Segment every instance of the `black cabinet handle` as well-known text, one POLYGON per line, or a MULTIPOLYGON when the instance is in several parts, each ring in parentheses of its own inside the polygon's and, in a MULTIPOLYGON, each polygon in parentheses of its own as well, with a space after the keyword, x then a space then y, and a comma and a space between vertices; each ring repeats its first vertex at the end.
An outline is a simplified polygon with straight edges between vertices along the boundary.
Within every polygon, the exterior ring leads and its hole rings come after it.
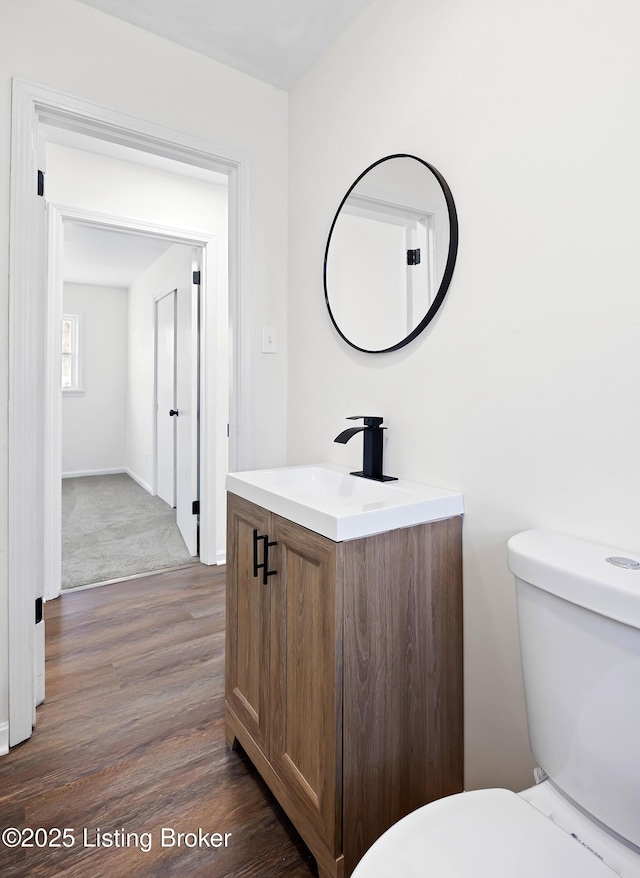
POLYGON ((263 576, 263 585, 268 585, 268 577, 275 575, 278 572, 275 570, 269 570, 268 551, 270 547, 277 546, 277 541, 269 541, 267 534, 264 537, 264 553, 263 576))
POLYGON ((254 578, 258 578, 258 571, 262 569, 262 581, 263 585, 268 585, 268 577, 274 575, 278 572, 274 570, 269 570, 268 553, 269 547, 277 546, 277 541, 269 541, 267 534, 259 535, 258 530, 254 528, 253 531, 253 574, 254 578), (263 541, 263 559, 262 563, 258 563, 258 541, 263 541))
POLYGON ((171 408, 168 415, 172 417, 175 416, 177 417, 179 414, 178 410, 172 409, 171 408))
POLYGON ((258 562, 258 540, 262 538, 258 536, 258 532, 255 527, 253 530, 253 577, 256 578, 258 577, 258 571, 259 567, 258 562))

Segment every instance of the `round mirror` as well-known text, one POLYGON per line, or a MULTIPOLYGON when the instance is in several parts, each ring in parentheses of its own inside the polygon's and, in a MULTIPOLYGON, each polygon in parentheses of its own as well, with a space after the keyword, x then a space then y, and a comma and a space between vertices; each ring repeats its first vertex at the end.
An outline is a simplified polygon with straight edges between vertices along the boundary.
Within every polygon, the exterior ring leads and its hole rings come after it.
POLYGON ((353 347, 365 352, 378 353, 396 350, 414 339, 430 322, 442 303, 450 282, 457 254, 458 228, 455 206, 449 187, 440 173, 428 163, 411 155, 399 154, 380 159, 359 176, 343 198, 331 226, 325 251, 324 272, 325 297, 331 319, 342 338, 353 347))

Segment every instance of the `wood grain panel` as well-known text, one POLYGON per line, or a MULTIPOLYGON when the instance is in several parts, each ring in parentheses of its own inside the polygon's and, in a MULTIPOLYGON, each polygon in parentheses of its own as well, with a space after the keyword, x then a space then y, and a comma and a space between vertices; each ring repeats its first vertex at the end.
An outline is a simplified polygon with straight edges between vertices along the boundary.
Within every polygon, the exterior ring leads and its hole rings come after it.
POLYGON ((269 750, 270 658, 270 587, 262 584, 262 576, 254 577, 254 528, 262 535, 268 533, 270 517, 266 511, 229 493, 227 522, 228 534, 227 545, 230 586, 227 591, 227 638, 226 699, 243 722, 254 739, 268 756, 269 750))
POLYGON ((341 551, 340 545, 274 515, 272 530, 277 543, 277 575, 274 579, 272 597, 272 666, 271 761, 275 769, 287 784, 300 809, 335 856, 341 852, 341 726, 340 722, 341 688, 341 593, 336 593, 336 557, 341 551))
POLYGON ((345 875, 349 875, 368 847, 392 824, 412 810, 436 798, 462 790, 462 686, 461 519, 455 518, 400 530, 345 544, 344 577, 344 750, 343 754, 345 875))
POLYGON ((255 744, 231 709, 227 708, 227 722, 237 740, 242 743, 242 747, 285 811, 291 818, 297 830, 306 843, 316 861, 318 878, 344 878, 344 859, 341 853, 336 856, 323 840, 318 832, 317 817, 306 808, 300 808, 299 798, 296 794, 296 790, 278 773, 259 747, 255 744))

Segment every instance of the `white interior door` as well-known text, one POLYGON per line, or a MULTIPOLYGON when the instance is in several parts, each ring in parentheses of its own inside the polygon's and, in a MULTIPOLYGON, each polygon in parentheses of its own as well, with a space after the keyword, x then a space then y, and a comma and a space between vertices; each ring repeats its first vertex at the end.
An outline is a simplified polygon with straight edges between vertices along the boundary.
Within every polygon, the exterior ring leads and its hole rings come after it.
POLYGON ((173 508, 176 506, 176 426, 177 416, 169 414, 176 411, 176 290, 156 300, 156 319, 157 323, 156 348, 156 374, 157 378, 156 405, 156 494, 173 508))
POLYGON ((198 554, 198 517, 193 508, 193 502, 198 500, 198 435, 199 427, 198 404, 199 369, 198 330, 198 316, 199 284, 193 283, 195 270, 199 272, 199 261, 190 256, 188 266, 189 275, 183 288, 178 290, 176 309, 177 349, 176 372, 176 393, 178 404, 176 458, 176 506, 177 524, 190 554, 194 556, 198 554))

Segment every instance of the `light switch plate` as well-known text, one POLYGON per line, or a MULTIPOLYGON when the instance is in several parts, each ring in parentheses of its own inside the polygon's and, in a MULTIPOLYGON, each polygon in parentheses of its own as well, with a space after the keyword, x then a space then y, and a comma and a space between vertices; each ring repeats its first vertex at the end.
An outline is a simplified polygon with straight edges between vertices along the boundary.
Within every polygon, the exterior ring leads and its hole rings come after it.
POLYGON ((273 326, 264 326, 262 332, 262 353, 277 353, 277 340, 276 331, 273 326))

